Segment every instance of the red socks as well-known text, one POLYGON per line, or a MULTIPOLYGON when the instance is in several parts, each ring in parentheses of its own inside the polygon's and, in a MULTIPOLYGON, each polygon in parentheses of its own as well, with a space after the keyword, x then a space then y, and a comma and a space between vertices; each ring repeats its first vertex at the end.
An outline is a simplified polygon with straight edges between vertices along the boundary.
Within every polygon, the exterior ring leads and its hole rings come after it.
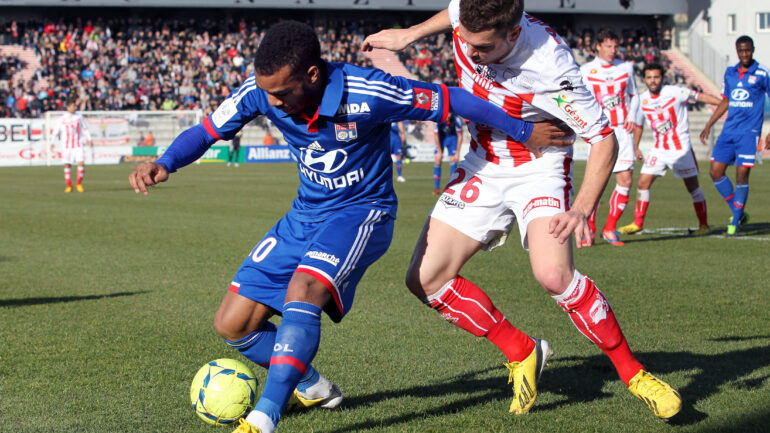
POLYGON ((593 281, 576 271, 573 280, 563 294, 553 297, 569 316, 580 332, 598 346, 608 356, 615 367, 621 379, 626 385, 643 367, 635 358, 632 353, 609 304, 602 292, 594 285, 593 281))
POLYGON ((607 220, 604 227, 604 230, 615 231, 617 222, 622 215, 625 208, 629 200, 629 188, 627 188, 616 186, 610 200, 610 208, 607 220))
POLYGON ((530 337, 513 326, 494 305, 487 295, 477 286, 461 277, 457 276, 438 291, 427 299, 426 303, 441 314, 444 319, 478 337, 485 337, 502 351, 509 361, 522 361, 534 350, 534 342, 530 337))

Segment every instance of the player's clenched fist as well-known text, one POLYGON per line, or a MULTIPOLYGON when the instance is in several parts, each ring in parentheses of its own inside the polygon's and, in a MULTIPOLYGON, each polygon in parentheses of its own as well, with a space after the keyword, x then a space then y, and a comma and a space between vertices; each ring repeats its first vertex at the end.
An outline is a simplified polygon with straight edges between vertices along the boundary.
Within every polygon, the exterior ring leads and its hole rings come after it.
POLYGON ((147 186, 154 186, 159 183, 167 180, 169 176, 167 169, 163 165, 152 162, 146 162, 137 166, 135 170, 129 175, 129 181, 136 194, 142 192, 146 196, 149 192, 147 186))

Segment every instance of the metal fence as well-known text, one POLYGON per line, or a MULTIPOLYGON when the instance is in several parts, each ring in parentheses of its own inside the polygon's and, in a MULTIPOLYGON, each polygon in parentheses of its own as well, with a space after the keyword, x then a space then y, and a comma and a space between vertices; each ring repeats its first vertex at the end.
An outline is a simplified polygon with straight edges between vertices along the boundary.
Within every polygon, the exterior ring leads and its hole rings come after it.
POLYGON ((708 76, 711 80, 719 86, 723 83, 724 73, 728 65, 729 56, 725 53, 721 53, 716 50, 700 35, 690 30, 689 35, 689 54, 690 60, 708 76))

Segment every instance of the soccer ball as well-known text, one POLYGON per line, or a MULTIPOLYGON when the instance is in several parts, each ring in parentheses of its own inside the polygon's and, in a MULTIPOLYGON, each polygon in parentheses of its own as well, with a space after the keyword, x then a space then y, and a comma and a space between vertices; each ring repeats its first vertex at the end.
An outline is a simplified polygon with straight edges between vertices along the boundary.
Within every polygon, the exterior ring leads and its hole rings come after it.
POLYGON ((224 358, 211 361, 200 368, 193 379, 190 390, 190 398, 192 406, 198 416, 207 423, 213 425, 224 425, 233 423, 243 416, 252 409, 256 401, 257 380, 253 372, 244 364, 238 360, 224 358))

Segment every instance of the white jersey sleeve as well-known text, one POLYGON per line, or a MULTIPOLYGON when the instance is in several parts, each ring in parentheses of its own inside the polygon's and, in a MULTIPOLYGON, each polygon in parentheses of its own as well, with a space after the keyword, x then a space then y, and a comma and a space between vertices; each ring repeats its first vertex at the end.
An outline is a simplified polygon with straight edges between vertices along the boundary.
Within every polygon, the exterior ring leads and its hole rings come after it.
MULTIPOLYGON (((612 134, 608 121, 596 99, 584 83, 582 75, 568 47, 561 41, 556 43, 553 36, 543 32, 530 31, 530 34, 541 40, 534 42, 535 48, 531 54, 532 61, 540 65, 538 77, 530 83, 531 91, 531 104, 568 124, 578 135, 588 142, 593 144, 612 134)), ((506 88, 521 94, 520 79, 515 85, 513 80, 507 80, 503 84, 506 88)))

